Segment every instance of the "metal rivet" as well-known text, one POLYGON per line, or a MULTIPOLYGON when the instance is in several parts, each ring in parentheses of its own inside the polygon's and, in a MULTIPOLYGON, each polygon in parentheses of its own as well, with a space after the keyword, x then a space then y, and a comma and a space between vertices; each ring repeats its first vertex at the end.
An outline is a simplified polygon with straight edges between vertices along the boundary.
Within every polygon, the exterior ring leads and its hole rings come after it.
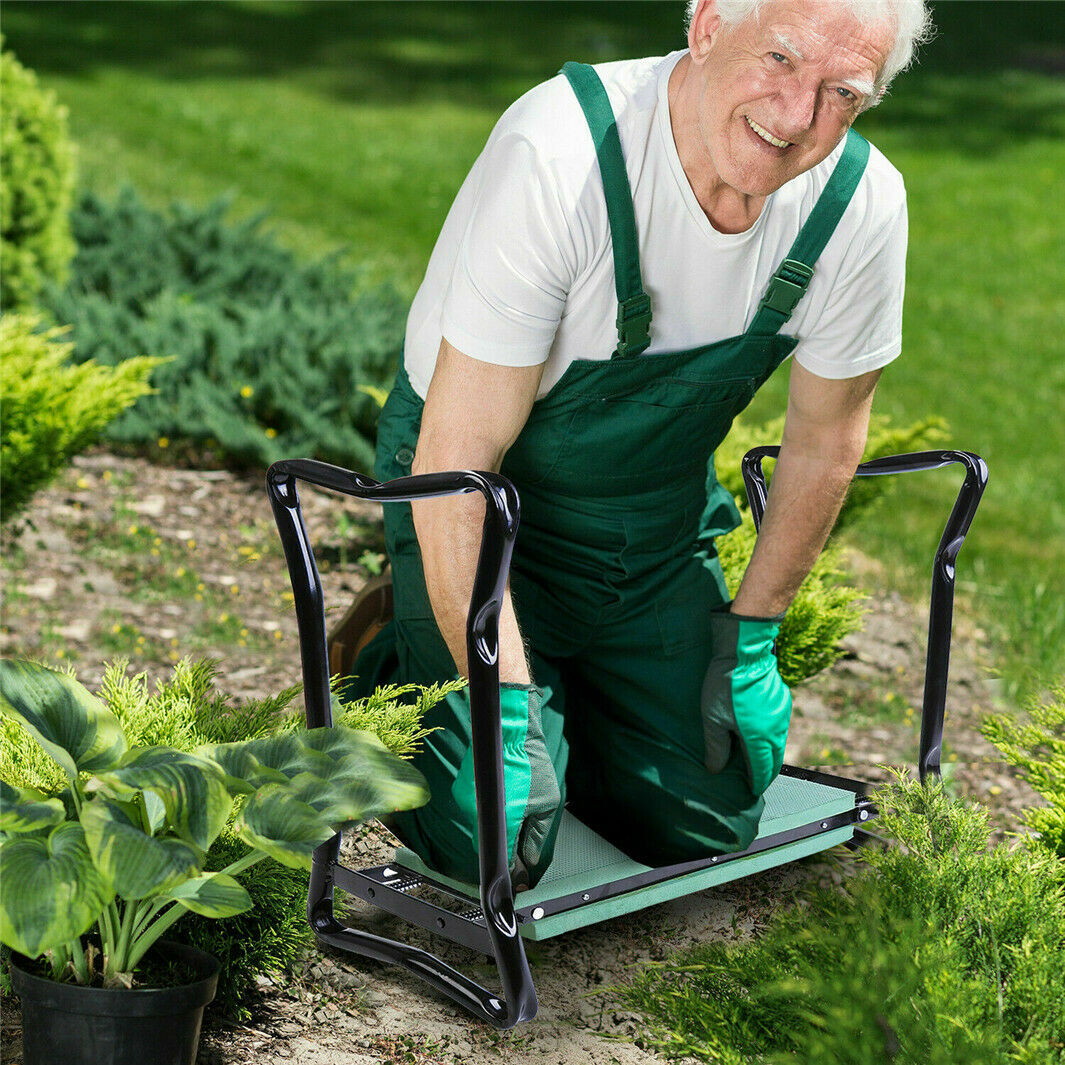
POLYGON ((532 912, 532 918, 537 921, 543 917, 545 912, 542 907, 536 907, 532 912))
POLYGON ((412 449, 406 446, 399 448, 395 454, 396 461, 402 465, 408 465, 413 461, 414 453, 412 449))
POLYGON ((820 823, 820 827, 823 831, 824 830, 828 828, 828 824, 827 821, 823 821, 820 823))
POLYGON ((370 899, 375 898, 375 891, 372 887, 367 889, 367 894, 370 899))
POLYGON ((442 929, 445 927, 445 919, 441 917, 437 917, 436 922, 437 926, 442 929))
POLYGON ((714 855, 711 859, 711 863, 715 863, 718 861, 718 857, 714 855))
POLYGON ((869 819, 869 814, 867 810, 862 810, 859 814, 859 818, 861 821, 865 821, 869 819))
POLYGON ((590 897, 590 893, 583 893, 582 896, 582 900, 585 901, 589 901, 590 897))

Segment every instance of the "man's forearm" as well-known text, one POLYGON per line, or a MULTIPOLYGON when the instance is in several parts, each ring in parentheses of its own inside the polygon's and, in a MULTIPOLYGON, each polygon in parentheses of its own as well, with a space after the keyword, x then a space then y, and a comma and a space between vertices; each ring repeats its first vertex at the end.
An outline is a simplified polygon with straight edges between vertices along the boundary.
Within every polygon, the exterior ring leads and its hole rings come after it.
POLYGON ((783 613, 787 609, 824 546, 838 515, 860 457, 860 451, 851 460, 827 459, 782 447, 772 478, 765 515, 755 549, 732 607, 734 613, 755 617, 770 617, 783 613))
MULTIPOLYGON (((485 503, 480 495, 471 494, 413 504, 414 521, 421 551, 427 589, 437 624, 461 675, 468 676, 466 634, 467 620, 481 540, 485 503)), ((527 685, 532 682, 525 651, 508 587, 502 606, 499 637, 501 682, 527 685)))

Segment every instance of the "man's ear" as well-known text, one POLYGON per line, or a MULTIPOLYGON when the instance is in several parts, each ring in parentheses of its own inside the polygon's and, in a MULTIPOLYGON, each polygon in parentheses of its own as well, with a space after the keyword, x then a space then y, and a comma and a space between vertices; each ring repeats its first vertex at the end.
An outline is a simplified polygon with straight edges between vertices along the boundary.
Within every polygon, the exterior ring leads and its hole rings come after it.
POLYGON ((690 23, 688 34, 689 51, 694 62, 701 63, 709 53, 714 36, 720 28, 721 20, 717 12, 716 0, 700 0, 690 23))

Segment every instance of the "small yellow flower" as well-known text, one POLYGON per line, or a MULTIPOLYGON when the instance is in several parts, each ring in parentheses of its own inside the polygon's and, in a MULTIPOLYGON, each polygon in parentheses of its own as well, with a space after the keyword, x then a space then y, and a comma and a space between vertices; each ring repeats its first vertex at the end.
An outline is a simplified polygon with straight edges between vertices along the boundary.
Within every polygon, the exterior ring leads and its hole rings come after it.
POLYGON ((170 661, 177 661, 179 657, 178 652, 172 650, 168 652, 168 657, 170 661))
POLYGON ((127 530, 127 534, 132 536, 137 534, 140 528, 135 524, 129 526, 127 530))
POLYGON ((229 619, 229 613, 224 612, 219 615, 219 622, 225 624, 229 619))
POLYGON ((79 477, 76 482, 77 487, 83 489, 90 487, 90 482, 84 477, 79 477))
POLYGON ((822 748, 820 755, 821 758, 826 759, 830 756, 830 750, 827 748, 822 748))
POLYGON ((119 634, 122 630, 122 625, 119 623, 115 623, 111 629, 112 634, 119 634))
POLYGON ((249 634, 249 630, 245 628, 241 628, 239 635, 242 637, 247 637, 249 634))
POLYGON ((143 645, 145 642, 145 638, 142 634, 137 637, 136 643, 139 645, 143 645))
POLYGON ((172 638, 171 638, 169 642, 170 642, 171 646, 177 646, 179 641, 178 642, 178 638, 174 637, 172 638))
POLYGON ((249 556, 254 554, 254 548, 248 545, 241 545, 238 549, 238 553, 242 555, 249 556))
POLYGON ((238 642, 238 646, 247 646, 247 641, 244 639, 238 639, 237 644, 238 642))
POLYGON ((167 437, 163 436, 158 439, 157 443, 160 448, 164 448, 168 447, 170 441, 167 437))
POLYGON ((999 795, 1003 791, 1001 787, 997 785, 992 785, 989 789, 990 794, 995 796, 999 795))
POLYGON ((235 595, 239 594, 239 586, 235 584, 230 586, 230 592, 235 595))
POLYGON ((285 601, 290 602, 294 602, 294 594, 291 592, 283 592, 280 597, 285 601))
POLYGON ((203 582, 199 582, 197 585, 197 589, 198 591, 202 591, 206 588, 203 582))
POLYGON ((186 572, 185 567, 179 567, 175 572, 175 576, 179 578, 185 576, 186 572))
POLYGON ((157 536, 153 538, 153 543, 157 546, 161 545, 162 542, 161 537, 157 536))
POLYGON ((199 602, 203 602, 203 595, 197 592, 194 596, 194 600, 199 602))
POLYGON ((160 557, 160 551, 156 548, 153 547, 150 552, 151 556, 160 557))
POLYGON ((105 481, 111 481, 113 477, 112 471, 108 470, 104 470, 102 474, 102 479, 105 481))
POLYGON ((269 438, 273 438, 277 436, 277 432, 273 427, 268 427, 265 431, 265 435, 269 438))
POLYGON ((196 542, 194 538, 190 538, 186 541, 186 545, 190 550, 194 550, 196 546, 196 542))
POLYGON ((283 638, 281 630, 275 630, 274 635, 275 640, 279 640, 283 638))
POLYGON ((252 396, 254 389, 250 386, 246 385, 241 388, 240 392, 241 398, 249 398, 252 396))

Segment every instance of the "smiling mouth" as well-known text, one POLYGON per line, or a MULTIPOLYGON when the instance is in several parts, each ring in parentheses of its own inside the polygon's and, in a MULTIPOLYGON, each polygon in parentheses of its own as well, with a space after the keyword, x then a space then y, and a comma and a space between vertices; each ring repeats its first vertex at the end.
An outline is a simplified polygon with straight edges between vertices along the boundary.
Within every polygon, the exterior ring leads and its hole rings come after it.
POLYGON ((793 143, 776 137, 755 122, 748 116, 744 116, 747 123, 754 133, 767 143, 778 148, 787 148, 793 143))

